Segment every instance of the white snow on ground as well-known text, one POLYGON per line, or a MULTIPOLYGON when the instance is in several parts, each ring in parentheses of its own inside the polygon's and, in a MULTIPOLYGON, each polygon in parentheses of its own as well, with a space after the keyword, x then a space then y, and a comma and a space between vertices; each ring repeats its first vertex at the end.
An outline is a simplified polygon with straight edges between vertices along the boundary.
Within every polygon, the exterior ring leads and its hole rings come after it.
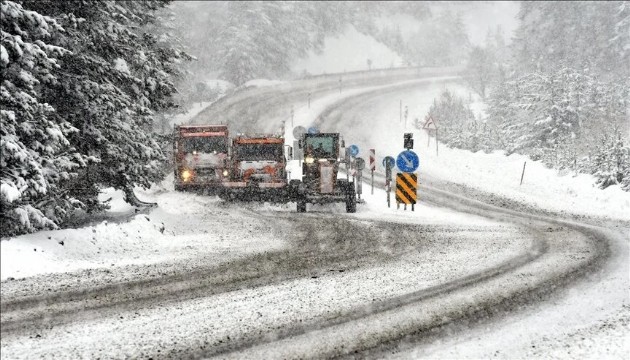
POLYGON ((226 95, 226 93, 235 86, 227 81, 216 79, 208 79, 203 81, 208 89, 218 92, 217 98, 212 101, 193 102, 189 109, 184 113, 177 114, 172 117, 170 121, 171 126, 175 125, 186 124, 199 113, 219 99, 226 95))
POLYGON ((190 108, 187 112, 175 115, 172 119, 170 123, 172 125, 178 125, 185 124, 192 118, 198 114, 213 103, 213 101, 208 102, 196 102, 192 104, 190 108))
POLYGON ((313 75, 317 75, 327 73, 340 73, 352 71, 357 71, 368 70, 368 65, 367 60, 371 59, 371 69, 379 69, 402 66, 403 61, 399 55, 383 44, 371 37, 358 32, 354 27, 350 25, 345 32, 337 37, 327 37, 324 42, 323 51, 319 54, 310 51, 306 57, 293 64, 291 68, 295 73, 300 75, 306 73, 313 75))
MULTIPOLYGON (((237 207, 221 206, 217 198, 171 192, 168 178, 164 184, 138 194, 142 200, 157 202, 159 206, 146 214, 135 214, 134 209, 122 202, 120 194, 111 192, 103 196, 113 196, 112 207, 104 221, 77 229, 40 232, 0 242, 0 269, 2 280, 53 272, 75 271, 79 269, 154 263, 167 260, 185 259, 200 251, 221 253, 222 258, 283 248, 286 244, 259 231, 239 232, 252 220, 250 214, 237 207)), ((426 285, 459 276, 460 267, 452 265, 446 273, 434 264, 411 258, 416 263, 412 273, 407 259, 363 272, 325 275, 316 280, 305 278, 255 290, 245 289, 223 296, 191 300, 175 309, 148 309, 140 316, 125 314, 126 323, 113 318, 97 319, 49 330, 49 337, 38 340, 24 338, 6 345, 14 355, 29 357, 29 349, 42 349, 41 342, 50 341, 49 346, 59 346, 54 335, 65 336, 65 330, 78 336, 71 346, 80 351, 109 351, 93 335, 94 331, 130 338, 139 327, 154 335, 124 343, 132 357, 144 349, 150 349, 156 339, 167 343, 190 340, 201 331, 217 339, 240 333, 242 329, 228 326, 239 323, 264 331, 269 328, 328 314, 331 310, 373 301, 364 295, 389 296, 408 292, 410 286, 426 285), (172 323, 156 325, 155 319, 169 316, 177 320, 172 323), (290 308, 284 315, 277 312, 281 305, 290 308), (217 320, 201 323, 197 320, 203 312, 203 318, 217 320)), ((630 206, 629 194, 612 189, 600 190, 591 185, 593 178, 586 176, 560 176, 556 171, 528 162, 523 186, 518 185, 524 157, 477 153, 440 147, 439 157, 435 155, 434 140, 428 149, 424 133, 405 126, 398 120, 399 100, 409 107, 410 119, 424 116, 433 99, 444 88, 431 82, 447 83, 450 90, 463 91, 457 83, 446 78, 416 81, 427 86, 399 95, 385 95, 379 103, 367 104, 361 113, 347 119, 350 125, 342 131, 348 144, 355 143, 361 147, 361 156, 366 156, 368 147, 376 147, 378 169, 382 171, 381 160, 384 155, 395 155, 402 150, 402 133, 413 131, 421 161, 420 171, 458 183, 499 194, 550 210, 626 219, 630 206)), ((610 346, 615 351, 619 350, 618 334, 627 340, 627 327, 607 333, 593 330, 593 319, 600 318, 607 310, 601 308, 612 304, 627 303, 628 249, 620 241, 612 250, 621 255, 609 264, 602 286, 593 287, 591 283, 571 289, 571 296, 559 299, 537 316, 529 317, 524 314, 497 331, 456 338, 453 346, 430 348, 429 353, 438 357, 489 357, 488 348, 506 346, 499 342, 488 344, 489 339, 501 337, 514 344, 512 354, 546 357, 546 351, 559 356, 568 356, 561 348, 569 343, 576 356, 593 354, 600 346, 610 346), (593 312, 564 324, 562 314, 581 312, 593 312), (562 326, 575 328, 580 321, 588 325, 571 333, 563 333, 562 326), (544 350, 516 348, 530 341, 544 350), (595 344, 576 341, 573 336, 591 337, 595 344), (588 349, 586 354, 578 352, 582 344, 588 349), (536 337, 546 329, 549 337, 536 337), (548 321, 554 321, 559 327, 548 327, 548 321)), ((364 183, 363 196, 369 202, 358 207, 357 220, 377 219, 425 224, 490 225, 488 220, 418 204, 415 212, 386 208, 384 191, 377 189, 372 197, 364 183)), ((464 241, 456 244, 451 260, 471 259, 471 269, 482 268, 522 249, 526 238, 517 242, 502 242, 502 254, 495 253, 496 244, 491 244, 493 251, 480 251, 487 258, 475 257, 480 253, 474 243, 464 241)), ((294 125, 309 126, 326 107, 345 97, 384 87, 373 87, 369 89, 353 89, 312 101, 310 108, 296 104, 294 125)), ((293 207, 259 205, 258 211, 294 211, 293 207)), ((343 208, 330 206, 308 210, 343 212, 343 208)), ((600 347, 600 354, 616 355, 600 347)), ((422 184, 418 195, 422 203, 422 184)), ((419 251, 417 256, 428 256, 419 251)))
MULTIPOLYGON (((103 217, 107 219, 96 224, 79 228, 40 232, 21 236, 0 242, 0 265, 1 281, 10 277, 20 278, 49 273, 69 272, 84 269, 114 267, 136 264, 148 264, 189 258, 204 253, 221 253, 223 262, 231 257, 283 247, 282 241, 264 233, 254 237, 250 236, 252 226, 257 222, 237 209, 225 209, 218 206, 219 200, 213 197, 167 191, 161 186, 155 186, 146 192, 136 190, 142 200, 158 202, 158 207, 146 214, 136 214, 135 209, 124 202, 120 192, 107 190, 103 197, 112 197, 112 207, 103 217)), ((163 183, 172 189, 172 176, 163 183)))

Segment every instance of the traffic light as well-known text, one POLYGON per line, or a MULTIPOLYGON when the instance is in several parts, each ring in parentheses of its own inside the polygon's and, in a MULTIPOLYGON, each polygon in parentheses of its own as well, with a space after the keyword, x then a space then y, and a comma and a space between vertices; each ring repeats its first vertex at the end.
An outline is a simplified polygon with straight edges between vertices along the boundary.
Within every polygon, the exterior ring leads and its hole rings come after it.
POLYGON ((411 149, 413 149, 413 134, 411 133, 405 133, 404 136, 404 148, 408 150, 411 149))

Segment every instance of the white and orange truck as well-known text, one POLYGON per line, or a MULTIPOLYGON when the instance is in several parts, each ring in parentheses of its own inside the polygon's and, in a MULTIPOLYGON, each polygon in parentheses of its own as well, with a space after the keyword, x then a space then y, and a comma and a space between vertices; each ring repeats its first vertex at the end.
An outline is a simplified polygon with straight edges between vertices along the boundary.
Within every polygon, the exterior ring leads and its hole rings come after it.
POLYGON ((291 147, 284 145, 284 137, 264 136, 238 136, 232 139, 231 154, 229 162, 228 175, 224 178, 223 187, 219 195, 223 200, 229 200, 283 202, 289 201, 286 165, 291 156, 291 147), (288 153, 284 154, 286 148, 288 153))
POLYGON ((175 127, 174 142, 174 184, 175 190, 182 191, 196 190, 211 194, 217 194, 222 187, 223 180, 228 174, 227 168, 229 163, 228 156, 229 142, 228 125, 180 125, 175 127))

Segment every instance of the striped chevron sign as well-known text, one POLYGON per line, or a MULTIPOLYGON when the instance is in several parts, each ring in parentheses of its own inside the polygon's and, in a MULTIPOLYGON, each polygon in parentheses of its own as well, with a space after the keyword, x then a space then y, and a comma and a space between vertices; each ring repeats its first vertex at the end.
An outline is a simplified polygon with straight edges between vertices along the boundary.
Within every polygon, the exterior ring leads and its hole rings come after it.
POLYGON ((414 173, 397 173, 396 182, 396 202, 406 204, 416 204, 417 198, 417 175, 414 173))
POLYGON ((375 171, 376 166, 375 157, 375 149, 370 149, 369 152, 369 163, 370 169, 371 171, 375 171))

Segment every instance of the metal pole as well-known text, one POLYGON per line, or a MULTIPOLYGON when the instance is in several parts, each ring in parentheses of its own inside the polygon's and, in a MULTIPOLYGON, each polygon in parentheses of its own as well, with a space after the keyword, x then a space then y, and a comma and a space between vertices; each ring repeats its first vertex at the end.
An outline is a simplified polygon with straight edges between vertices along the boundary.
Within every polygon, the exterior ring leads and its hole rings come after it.
POLYGON ((371 195, 375 194, 374 193, 374 170, 371 170, 371 195))
POLYGON ((438 146, 439 141, 438 136, 438 130, 436 127, 436 156, 439 156, 438 151, 439 153, 438 146))
POLYGON ((350 161, 349 149, 347 148, 345 148, 345 165, 347 177, 347 181, 349 182, 350 166, 351 166, 350 161))
POLYGON ((524 174, 526 165, 526 161, 525 160, 522 172, 521 180, 520 181, 520 185, 522 185, 524 174))
POLYGON ((400 100, 399 115, 399 123, 402 123, 402 100, 400 100))

